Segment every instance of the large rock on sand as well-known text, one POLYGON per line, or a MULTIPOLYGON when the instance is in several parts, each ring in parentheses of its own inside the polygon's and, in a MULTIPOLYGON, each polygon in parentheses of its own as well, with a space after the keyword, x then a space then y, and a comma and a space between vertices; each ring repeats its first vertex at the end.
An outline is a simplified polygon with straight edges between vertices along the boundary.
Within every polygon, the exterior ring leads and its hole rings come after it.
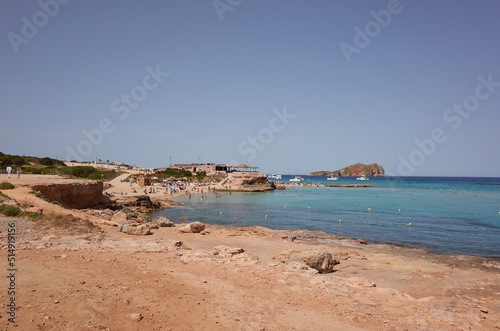
POLYGON ((199 222, 193 222, 184 225, 180 228, 180 232, 185 233, 199 233, 205 229, 205 225, 203 223, 199 222))
POLYGON ((329 252, 322 250, 307 250, 300 253, 298 257, 298 261, 304 263, 311 268, 318 270, 321 273, 327 273, 333 271, 334 265, 340 263, 332 257, 333 256, 329 252))
POLYGON ((158 224, 159 227, 171 227, 175 226, 175 224, 164 216, 158 216, 151 220, 152 222, 153 223, 158 224))
POLYGON ((111 221, 116 223, 118 224, 122 224, 127 222, 128 220, 128 215, 124 212, 122 211, 118 211, 112 216, 111 221))
POLYGON ((288 261, 295 261, 303 263, 309 267, 314 269, 321 273, 327 273, 332 271, 335 264, 339 263, 328 251, 322 250, 313 250, 297 251, 291 250, 293 251, 283 251, 277 256, 272 259, 284 263, 288 261))
POLYGON ((122 231, 127 234, 132 235, 147 235, 151 233, 150 229, 146 224, 142 224, 142 225, 136 227, 132 226, 125 226, 122 231))

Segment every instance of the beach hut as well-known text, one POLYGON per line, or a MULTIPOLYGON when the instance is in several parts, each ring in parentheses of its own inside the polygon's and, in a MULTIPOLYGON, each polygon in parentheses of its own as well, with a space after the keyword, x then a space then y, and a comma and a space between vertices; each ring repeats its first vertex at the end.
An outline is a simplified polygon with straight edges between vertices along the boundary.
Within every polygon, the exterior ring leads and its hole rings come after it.
POLYGON ((139 181, 138 179, 139 185, 140 186, 149 186, 150 184, 150 179, 146 177, 142 176, 139 176, 139 181))

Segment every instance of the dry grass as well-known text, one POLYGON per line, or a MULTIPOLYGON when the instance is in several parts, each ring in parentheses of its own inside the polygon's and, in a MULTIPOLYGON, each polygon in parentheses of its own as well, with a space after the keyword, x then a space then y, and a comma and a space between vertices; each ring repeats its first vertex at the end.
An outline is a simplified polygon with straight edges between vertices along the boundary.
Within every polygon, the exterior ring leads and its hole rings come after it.
POLYGON ((34 228, 35 230, 43 232, 52 232, 54 231, 67 233, 73 235, 79 235, 84 234, 95 233, 100 232, 101 229, 88 220, 75 217, 70 215, 50 214, 42 215, 40 219, 36 221, 34 228))

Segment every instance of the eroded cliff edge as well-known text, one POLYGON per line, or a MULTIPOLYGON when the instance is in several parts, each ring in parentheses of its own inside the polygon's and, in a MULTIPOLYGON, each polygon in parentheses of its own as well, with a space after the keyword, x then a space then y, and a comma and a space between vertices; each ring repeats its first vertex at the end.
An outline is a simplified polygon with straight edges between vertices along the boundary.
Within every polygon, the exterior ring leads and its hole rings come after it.
POLYGON ((65 208, 80 209, 94 207, 98 206, 100 204, 106 204, 111 202, 109 198, 102 194, 103 190, 103 183, 100 181, 90 181, 86 182, 61 184, 37 185, 32 186, 32 189, 41 193, 45 199, 61 203, 65 208))

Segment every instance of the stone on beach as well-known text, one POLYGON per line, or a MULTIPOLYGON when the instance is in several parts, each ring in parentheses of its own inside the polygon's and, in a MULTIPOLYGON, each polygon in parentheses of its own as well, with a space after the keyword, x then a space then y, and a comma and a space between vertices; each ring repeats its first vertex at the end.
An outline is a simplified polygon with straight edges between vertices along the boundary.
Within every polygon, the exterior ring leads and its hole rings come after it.
POLYGON ((124 223, 128 221, 128 216, 125 212, 121 211, 118 211, 112 216, 111 221, 119 224, 124 223))
POLYGON ((334 259, 331 254, 327 251, 323 250, 313 250, 297 251, 292 250, 288 251, 284 251, 277 255, 273 259, 283 263, 290 261, 297 261, 303 263, 309 267, 314 269, 321 273, 327 273, 332 271, 334 266, 339 263, 338 260, 334 259))
POLYGON ((132 235, 147 235, 151 233, 150 229, 147 225, 143 224, 141 225, 136 227, 132 226, 125 226, 122 231, 127 234, 132 235))
POLYGON ((159 227, 174 227, 175 225, 175 224, 164 216, 159 216, 152 219, 152 221, 153 223, 158 224, 159 227))
POLYGON ((180 228, 180 232, 185 233, 199 233, 205 229, 205 225, 203 223, 199 222, 193 222, 184 225, 180 228))
POLYGON ((339 263, 337 260, 333 259, 332 254, 324 250, 307 250, 300 253, 298 257, 298 261, 304 263, 308 266, 319 271, 321 273, 327 273, 333 271, 334 265, 339 263))
POLYGON ((143 318, 142 314, 140 313, 133 313, 128 316, 133 320, 137 321, 141 321, 143 318))
POLYGON ((228 256, 232 256, 243 253, 244 251, 244 249, 242 248, 238 248, 220 245, 213 248, 212 253, 213 255, 228 256))

